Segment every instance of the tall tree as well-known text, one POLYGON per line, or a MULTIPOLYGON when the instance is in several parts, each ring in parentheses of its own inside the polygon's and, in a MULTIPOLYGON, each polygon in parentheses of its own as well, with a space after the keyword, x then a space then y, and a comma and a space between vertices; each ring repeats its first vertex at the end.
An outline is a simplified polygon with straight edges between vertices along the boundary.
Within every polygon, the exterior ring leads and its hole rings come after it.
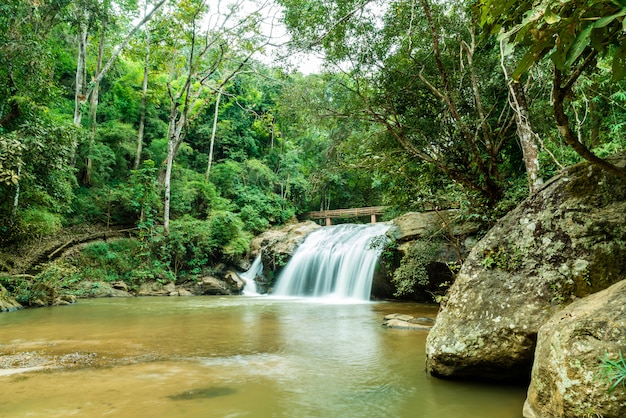
MULTIPOLYGON (((145 37, 145 51, 143 67, 142 90, 142 94, 139 124, 137 142, 136 154, 133 168, 137 170, 140 164, 143 145, 146 119, 146 112, 148 92, 148 86, 150 63, 151 42, 150 29, 147 25, 144 31, 145 37)), ((146 0, 144 4, 144 17, 147 13, 148 1, 146 0)))
POLYGON ((165 192, 163 222, 165 233, 169 233, 171 187, 171 179, 173 163, 191 121, 206 104, 207 94, 218 92, 226 85, 267 42, 260 34, 259 29, 262 18, 259 12, 243 13, 243 0, 233 3, 222 9, 220 2, 214 11, 206 0, 188 0, 180 3, 174 17, 174 24, 169 27, 177 30, 170 39, 171 56, 168 89, 170 105, 167 155, 162 180, 165 192), (213 79, 220 69, 224 71, 221 79, 213 79))
MULTIPOLYGON (((75 9, 75 24, 77 28, 78 43, 77 63, 75 89, 74 120, 74 124, 78 126, 81 124, 82 116, 82 111, 81 104, 86 103, 120 54, 130 41, 138 30, 148 21, 152 18, 153 14, 163 6, 167 0, 158 0, 150 12, 145 15, 142 20, 137 23, 114 48, 108 60, 94 73, 91 81, 87 83, 87 47, 89 39, 89 32, 90 24, 96 15, 95 11, 99 9, 100 4, 95 0, 78 0, 75 9)), ((108 11, 109 0, 104 0, 105 16, 108 11)))

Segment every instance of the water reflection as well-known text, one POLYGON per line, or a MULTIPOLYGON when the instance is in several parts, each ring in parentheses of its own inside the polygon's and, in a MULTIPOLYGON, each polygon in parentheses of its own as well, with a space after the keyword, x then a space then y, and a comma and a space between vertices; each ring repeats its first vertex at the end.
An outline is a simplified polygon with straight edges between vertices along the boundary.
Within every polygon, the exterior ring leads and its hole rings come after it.
POLYGON ((373 303, 343 305, 254 297, 195 297, 181 298, 110 299, 82 301, 74 306, 32 310, 0 315, 0 356, 26 352, 56 361, 56 369, 0 377, 0 417, 137 416, 166 417, 433 417, 520 418, 525 389, 473 385, 430 378, 423 373, 425 332, 388 329, 381 327, 382 318, 389 313, 409 313, 416 316, 434 316, 436 308, 411 304, 373 303), (57 360, 63 357, 93 361, 62 366, 57 360))

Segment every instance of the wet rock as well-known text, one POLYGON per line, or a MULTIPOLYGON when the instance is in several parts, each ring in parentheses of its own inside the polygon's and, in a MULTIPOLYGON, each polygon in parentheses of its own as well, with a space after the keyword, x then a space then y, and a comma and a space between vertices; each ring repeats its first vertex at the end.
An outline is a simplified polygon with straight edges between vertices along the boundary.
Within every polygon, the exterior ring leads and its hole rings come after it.
POLYGON ((476 235, 479 229, 479 224, 459 221, 458 210, 436 210, 425 212, 411 212, 396 218, 389 222, 390 228, 387 235, 395 240, 398 245, 393 256, 386 255, 387 259, 383 259, 381 267, 374 276, 372 288, 372 296, 376 299, 387 299, 396 298, 424 302, 432 302, 434 297, 442 295, 454 279, 454 275, 448 265, 459 265, 476 243, 476 235), (415 283, 411 291, 398 297, 396 285, 390 280, 395 270, 400 267, 407 269, 425 269, 427 277, 415 283), (416 263, 415 251, 419 254, 428 254, 428 259, 425 258, 416 263), (425 246, 429 247, 426 252, 419 249, 425 246))
POLYGON ((224 277, 224 281, 231 291, 231 293, 238 294, 244 289, 245 283, 239 276, 236 272, 232 271, 227 271, 224 277))
POLYGON ((178 296, 193 296, 193 293, 190 291, 182 287, 179 287, 178 286, 177 291, 178 296))
POLYGON ((383 326, 390 328, 404 329, 421 330, 430 330, 435 321, 433 318, 418 317, 414 317, 410 315, 404 314, 390 314, 384 317, 383 326))
POLYGON ((73 295, 60 295, 59 297, 55 298, 55 299, 52 305, 55 306, 59 306, 68 305, 72 304, 76 302, 76 297, 73 295))
POLYGON ((395 227, 390 230, 389 235, 398 241, 403 242, 430 237, 435 234, 443 234, 450 236, 464 237, 473 235, 481 228, 477 223, 465 222, 460 222, 457 220, 458 210, 451 209, 449 210, 438 210, 423 212, 411 212, 393 219, 390 223, 395 227))
POLYGON ((111 283, 111 287, 114 289, 121 290, 125 292, 129 292, 130 289, 128 285, 123 281, 117 281, 111 283))
POLYGON ((598 360, 608 355, 611 360, 618 360, 620 352, 626 355, 626 281, 622 281, 605 290, 579 300, 553 315, 548 322, 540 328, 528 396, 524 408, 524 418, 575 417, 589 416, 609 418, 620 418, 626 416, 626 391, 621 385, 609 393, 610 383, 601 378, 602 367, 598 360))
MULTIPOLYGON (((443 306, 427 339, 427 370, 433 375, 442 377, 499 380, 529 380, 538 330, 552 315, 574 300, 604 289, 626 277, 626 195, 626 182, 587 163, 583 163, 566 169, 498 222, 470 253, 450 290, 448 303, 443 306)), ((623 167, 626 163, 626 158, 620 157, 612 161, 623 167)))

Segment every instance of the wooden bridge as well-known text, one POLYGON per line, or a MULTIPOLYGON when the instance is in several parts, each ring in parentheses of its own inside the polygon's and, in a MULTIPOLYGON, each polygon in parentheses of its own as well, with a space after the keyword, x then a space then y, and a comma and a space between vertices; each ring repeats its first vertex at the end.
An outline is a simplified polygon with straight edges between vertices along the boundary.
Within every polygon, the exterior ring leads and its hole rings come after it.
POLYGON ((332 225, 332 218, 342 218, 366 216, 370 216, 371 223, 376 223, 377 220, 376 215, 381 215, 388 206, 378 206, 374 207, 342 209, 316 211, 307 213, 305 216, 310 219, 326 219, 326 226, 332 225))

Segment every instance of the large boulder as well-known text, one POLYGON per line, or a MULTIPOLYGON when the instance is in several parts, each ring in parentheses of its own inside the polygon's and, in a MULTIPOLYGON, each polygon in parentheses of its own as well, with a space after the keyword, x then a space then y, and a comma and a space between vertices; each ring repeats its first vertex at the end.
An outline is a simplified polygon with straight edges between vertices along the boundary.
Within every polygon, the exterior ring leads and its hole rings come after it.
MULTIPOLYGON (((442 377, 505 380, 529 379, 538 330, 553 314, 574 300, 604 289, 626 277, 626 188, 626 182, 587 163, 583 163, 566 169, 498 222, 471 251, 449 292, 449 300, 441 309, 435 325, 427 338, 426 353, 426 369, 433 375, 442 377)), ((624 168, 625 158, 612 161, 624 168)))
POLYGON ((410 212, 393 219, 391 222, 393 226, 389 233, 397 242, 404 242, 419 239, 429 238, 435 235, 446 235, 446 237, 461 237, 464 239, 476 233, 480 228, 479 224, 471 222, 462 222, 458 220, 459 211, 455 209, 437 210, 421 212, 410 212))
POLYGON ((524 408, 524 418, 580 417, 587 416, 610 418, 619 418, 626 417, 626 390, 620 385, 610 392, 611 383, 603 379, 602 366, 599 359, 608 357, 611 361, 619 361, 619 353, 626 355, 626 279, 600 292, 579 300, 552 316, 550 320, 540 328, 528 396, 524 408))

